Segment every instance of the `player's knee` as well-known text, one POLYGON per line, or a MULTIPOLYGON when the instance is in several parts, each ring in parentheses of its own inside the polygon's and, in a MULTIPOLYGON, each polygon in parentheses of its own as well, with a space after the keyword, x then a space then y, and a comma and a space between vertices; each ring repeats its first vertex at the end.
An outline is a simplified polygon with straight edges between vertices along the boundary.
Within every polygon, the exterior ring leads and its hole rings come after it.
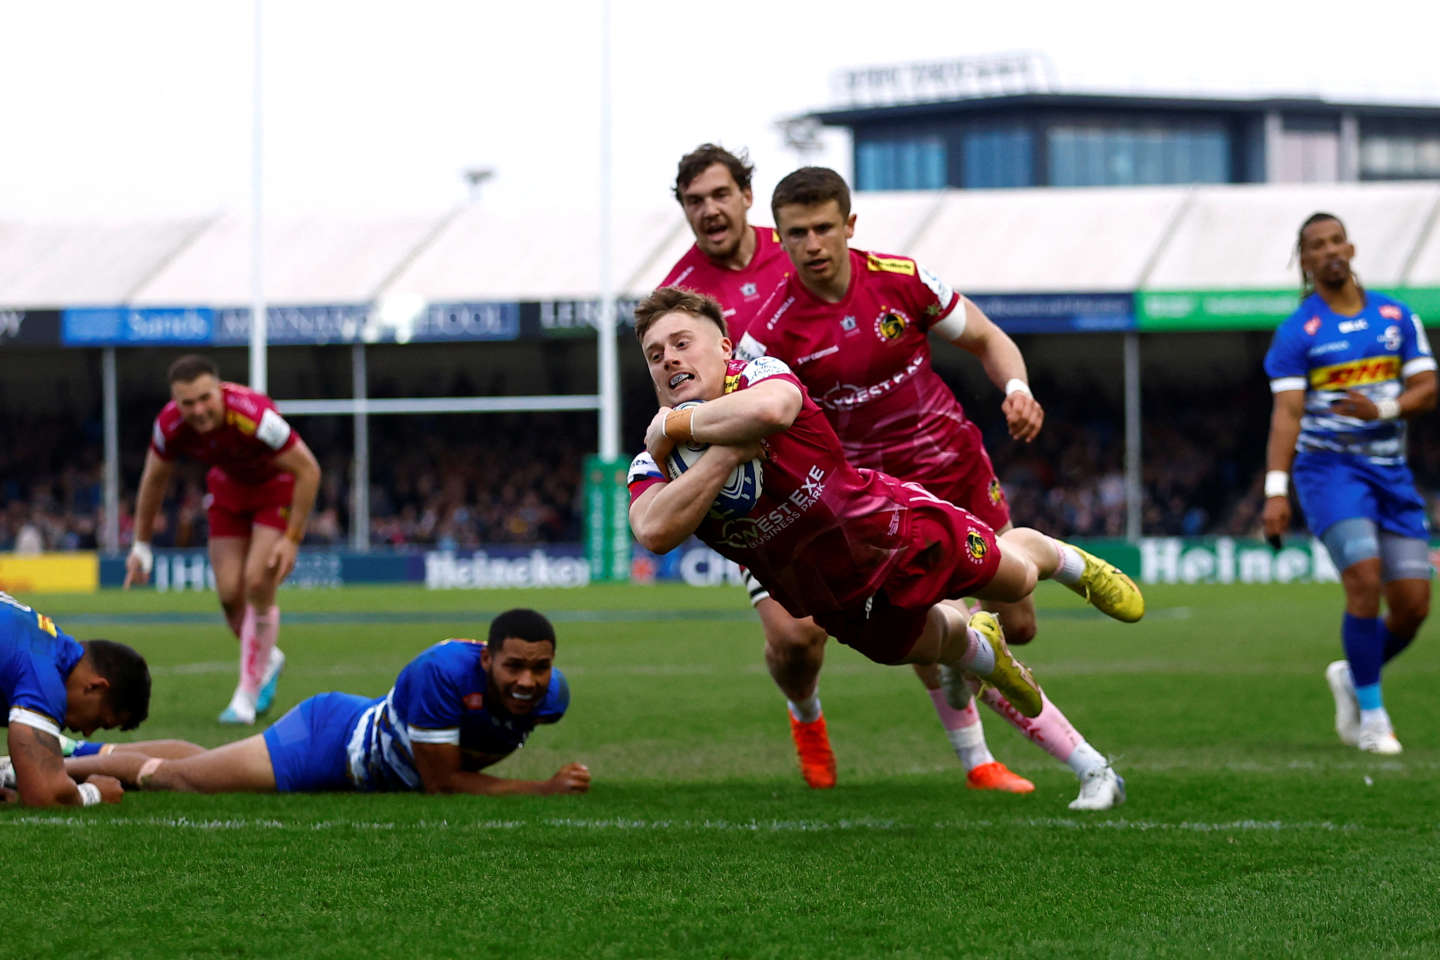
POLYGON ((1429 597, 1427 596, 1406 603, 1402 605, 1391 609, 1391 630, 1397 635, 1403 637, 1413 637, 1427 618, 1429 613, 1429 597))
POLYGON ((1022 645, 1027 644, 1033 640, 1038 630, 1036 618, 1032 615, 1019 614, 1001 615, 1001 623, 1007 643, 1014 645, 1022 645))

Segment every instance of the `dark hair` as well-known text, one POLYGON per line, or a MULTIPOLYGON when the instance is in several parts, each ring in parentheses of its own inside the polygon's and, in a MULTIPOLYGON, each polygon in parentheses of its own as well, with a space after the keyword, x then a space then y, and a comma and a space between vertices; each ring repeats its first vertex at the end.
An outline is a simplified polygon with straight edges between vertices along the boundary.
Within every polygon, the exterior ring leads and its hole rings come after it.
POLYGON ((203 375, 208 374, 219 378, 219 368, 213 361, 204 356, 196 354, 189 354, 181 357, 171 364, 167 373, 168 383, 184 382, 188 383, 203 375))
POLYGON ((837 201, 842 217, 848 217, 851 209, 850 192, 845 180, 836 171, 824 167, 808 166, 797 169, 782 179, 776 186, 772 195, 771 208, 777 227, 779 222, 778 211, 782 206, 794 204, 809 206, 819 205, 831 200, 837 201))
POLYGON ((748 152, 742 151, 739 156, 714 143, 704 143, 680 159, 674 189, 675 199, 683 205, 683 190, 697 177, 714 164, 724 164, 741 190, 750 190, 754 165, 748 163, 748 152))
POLYGON ((635 307, 635 330, 637 339, 643 341, 646 332, 661 316, 674 311, 683 312, 699 318, 708 319, 716 325, 724 336, 729 336, 722 309, 717 301, 710 296, 675 286, 657 288, 635 307))
POLYGON ((553 626, 545 616, 531 609, 515 608, 501 613, 492 620, 489 630, 488 647, 493 655, 499 653, 506 639, 512 637, 529 643, 548 642, 554 647, 556 642, 553 626))
MULTIPOLYGON (((1313 224, 1325 221, 1333 221, 1339 225, 1348 238, 1348 230, 1338 216, 1327 212, 1317 211, 1309 216, 1301 225, 1297 233, 1296 254, 1302 258, 1299 265, 1301 285, 1301 292, 1300 296, 1302 301, 1315 292, 1315 288, 1310 278, 1306 273, 1303 261, 1303 254, 1304 232, 1313 224)), ((1358 277, 1352 270, 1351 277, 1358 289, 1363 290, 1358 277)))
POLYGON ((137 651, 125 644, 101 639, 82 641, 85 654, 96 674, 110 682, 106 701, 121 719, 121 729, 127 731, 134 729, 147 718, 151 691, 151 678, 146 661, 137 651))

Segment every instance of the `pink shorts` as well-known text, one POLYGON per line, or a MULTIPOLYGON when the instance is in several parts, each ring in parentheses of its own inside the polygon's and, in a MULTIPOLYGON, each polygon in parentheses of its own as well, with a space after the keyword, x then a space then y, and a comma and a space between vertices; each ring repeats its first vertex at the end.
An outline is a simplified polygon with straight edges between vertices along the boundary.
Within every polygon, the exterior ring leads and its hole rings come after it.
POLYGON ((261 484, 241 484, 218 468, 212 468, 206 475, 207 496, 206 505, 210 537, 250 537, 252 526, 259 525, 285 530, 288 525, 288 515, 293 496, 295 479, 293 473, 281 472, 261 484))
POLYGON ((833 636, 877 663, 890 664, 902 663, 922 633, 931 607, 943 600, 963 597, 988 584, 997 573, 1000 557, 995 531, 977 515, 936 497, 918 485, 909 483, 904 486, 911 491, 909 545, 876 593, 866 603, 842 610, 815 614, 813 618, 833 636))
POLYGON ((964 426, 970 441, 962 455, 950 463, 943 476, 908 476, 903 478, 918 481, 931 493, 971 512, 997 531, 1003 529, 1010 521, 1007 501, 983 442, 979 428, 975 424, 967 422, 964 426))

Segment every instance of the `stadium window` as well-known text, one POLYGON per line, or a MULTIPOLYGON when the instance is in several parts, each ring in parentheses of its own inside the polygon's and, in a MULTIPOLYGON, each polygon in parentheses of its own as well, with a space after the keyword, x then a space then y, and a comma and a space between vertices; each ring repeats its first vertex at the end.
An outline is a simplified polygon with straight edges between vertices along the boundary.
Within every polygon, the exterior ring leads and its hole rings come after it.
POLYGON ((1120 128, 1107 129, 1057 126, 1048 130, 1049 184, 1056 186, 1138 185, 1229 181, 1229 137, 1224 131, 1151 128, 1142 129, 1120 128))
POLYGON ((1029 131, 1021 126, 970 130, 963 137, 963 165, 962 186, 968 189, 985 189, 1030 186, 1034 184, 1032 143, 1029 131))
POLYGON ((858 143, 856 151, 856 182, 858 190, 909 190, 940 189, 946 186, 946 149, 944 141, 938 137, 927 137, 898 140, 868 140, 858 143))

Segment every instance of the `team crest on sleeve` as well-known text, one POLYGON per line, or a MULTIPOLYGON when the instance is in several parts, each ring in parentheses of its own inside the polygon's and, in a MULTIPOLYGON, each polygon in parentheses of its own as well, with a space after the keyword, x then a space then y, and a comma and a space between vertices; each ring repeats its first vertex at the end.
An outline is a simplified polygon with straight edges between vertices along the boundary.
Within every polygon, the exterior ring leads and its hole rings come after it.
POLYGON ((987 494, 992 504, 999 505, 1004 499, 1004 492, 997 478, 992 478, 988 486, 987 494))
POLYGON ((907 315, 898 309, 885 307, 875 321, 875 327, 876 333, 880 340, 887 342, 897 341, 904 333, 910 321, 907 315))
POLYGON ((988 554, 988 544, 982 535, 976 530, 972 528, 966 533, 965 549, 967 557, 974 563, 982 563, 988 554))

